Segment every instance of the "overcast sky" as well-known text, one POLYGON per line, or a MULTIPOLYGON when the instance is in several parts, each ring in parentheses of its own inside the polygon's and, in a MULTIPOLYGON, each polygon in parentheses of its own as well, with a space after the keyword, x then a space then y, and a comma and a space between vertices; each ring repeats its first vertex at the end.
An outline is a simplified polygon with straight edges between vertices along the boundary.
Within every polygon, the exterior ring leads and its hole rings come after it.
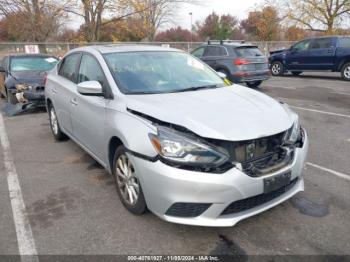
MULTIPOLYGON (((193 14, 193 24, 197 21, 201 21, 205 19, 208 15, 214 11, 218 14, 228 14, 236 16, 240 19, 246 18, 249 11, 253 10, 256 5, 263 2, 265 0, 203 0, 204 3, 200 5, 196 5, 182 4, 174 24, 164 25, 159 31, 176 26, 180 26, 190 30, 191 26, 191 21, 189 13, 192 12, 193 14)), ((81 25, 83 19, 73 16, 69 22, 69 27, 76 29, 81 25)))
POLYGON ((176 25, 179 25, 184 28, 190 29, 190 19, 189 12, 193 12, 193 24, 195 21, 202 20, 213 11, 219 14, 228 14, 236 16, 241 19, 246 17, 248 12, 256 5, 264 1, 262 0, 207 0, 204 5, 199 6, 197 5, 184 5, 180 12, 176 25))

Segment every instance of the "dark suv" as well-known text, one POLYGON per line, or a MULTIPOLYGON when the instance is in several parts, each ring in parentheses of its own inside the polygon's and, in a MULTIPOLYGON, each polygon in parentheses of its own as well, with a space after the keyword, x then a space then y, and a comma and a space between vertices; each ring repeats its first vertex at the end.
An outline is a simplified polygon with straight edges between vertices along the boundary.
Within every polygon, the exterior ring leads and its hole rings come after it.
POLYGON ((350 37, 342 36, 327 36, 325 37, 317 37, 319 38, 306 39, 295 44, 289 49, 271 52, 270 61, 271 73, 276 76, 280 76, 289 71, 294 75, 298 75, 307 70, 318 71, 325 71, 340 72, 343 79, 350 82, 350 37))
POLYGON ((242 42, 226 41, 208 41, 208 43, 202 45, 191 52, 191 54, 199 58, 217 71, 226 74, 228 79, 235 83, 245 83, 250 87, 257 87, 265 80, 269 78, 268 60, 259 49, 258 47, 253 45, 242 42))

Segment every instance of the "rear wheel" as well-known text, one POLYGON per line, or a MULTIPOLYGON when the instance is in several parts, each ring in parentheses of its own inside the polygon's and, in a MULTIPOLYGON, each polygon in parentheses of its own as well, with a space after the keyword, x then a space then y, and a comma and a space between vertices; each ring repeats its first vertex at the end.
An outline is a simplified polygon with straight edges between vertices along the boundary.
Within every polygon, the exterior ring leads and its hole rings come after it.
POLYGON ((48 109, 50 124, 51 130, 55 139, 58 141, 61 141, 67 138, 65 134, 62 131, 58 122, 58 119, 54 108, 51 104, 48 109))
POLYGON ((282 76, 284 73, 284 66, 281 62, 277 61, 276 61, 271 64, 271 74, 274 76, 282 76))
POLYGON ((131 161, 126 153, 124 146, 119 146, 116 150, 114 157, 113 166, 113 175, 115 180, 117 192, 122 203, 125 207, 128 210, 132 213, 138 215, 142 215, 147 211, 147 207, 141 186, 140 181, 137 176, 136 171, 131 161))
POLYGON ((298 76, 304 72, 301 71, 295 71, 291 72, 294 76, 298 76))
POLYGON ((260 86, 262 82, 263 81, 256 81, 252 82, 246 82, 246 85, 251 88, 256 88, 260 86))
POLYGON ((343 80, 350 81, 350 63, 346 63, 342 68, 341 73, 341 77, 342 75, 343 80))

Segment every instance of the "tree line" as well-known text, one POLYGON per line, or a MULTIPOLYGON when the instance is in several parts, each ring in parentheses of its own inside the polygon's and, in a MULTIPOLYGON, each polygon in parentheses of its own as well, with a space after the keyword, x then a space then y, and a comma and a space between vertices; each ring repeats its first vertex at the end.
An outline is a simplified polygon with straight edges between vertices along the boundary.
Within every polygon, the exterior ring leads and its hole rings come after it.
POLYGON ((210 14, 202 21, 196 21, 190 31, 176 26, 164 31, 159 29, 176 24, 176 20, 180 14, 182 5, 187 4, 198 5, 205 4, 205 0, 0 0, 0 41, 28 41, 32 42, 61 41, 77 42, 118 41, 201 41, 208 39, 242 39, 256 41, 297 40, 313 35, 336 34, 350 34, 350 0, 269 0, 255 7, 249 11, 245 19, 240 20, 235 16, 229 14, 219 15, 214 12, 210 14), (78 29, 72 29, 68 26, 75 21, 82 21, 78 29))

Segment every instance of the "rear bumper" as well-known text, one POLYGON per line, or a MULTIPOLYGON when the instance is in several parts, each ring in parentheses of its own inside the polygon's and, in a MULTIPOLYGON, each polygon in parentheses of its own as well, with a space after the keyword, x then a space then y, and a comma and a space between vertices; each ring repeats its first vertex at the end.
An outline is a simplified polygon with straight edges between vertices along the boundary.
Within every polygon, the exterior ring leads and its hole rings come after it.
POLYGON ((233 76, 232 74, 233 79, 236 83, 251 82, 260 81, 264 81, 270 78, 270 72, 269 70, 266 70, 262 71, 247 72, 243 72, 235 73, 233 76))

